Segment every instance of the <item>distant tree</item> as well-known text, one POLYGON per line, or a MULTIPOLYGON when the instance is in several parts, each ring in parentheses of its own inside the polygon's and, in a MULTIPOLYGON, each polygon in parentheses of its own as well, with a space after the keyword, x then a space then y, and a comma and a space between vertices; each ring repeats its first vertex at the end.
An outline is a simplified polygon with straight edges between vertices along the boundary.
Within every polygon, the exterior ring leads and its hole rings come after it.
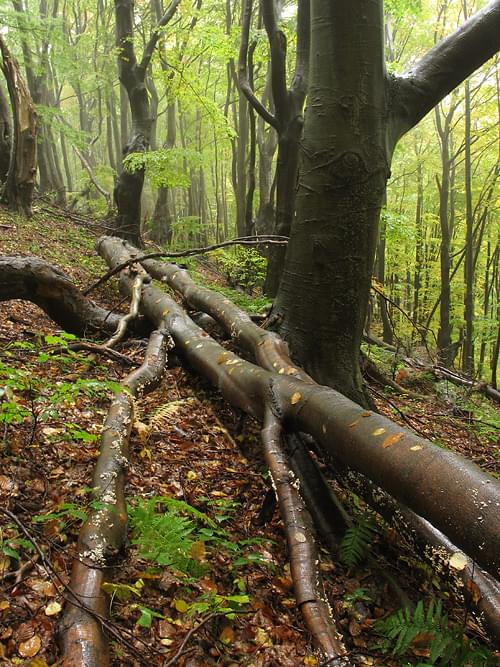
MULTIPOLYGON (((153 118, 151 114, 150 96, 145 83, 152 56, 163 29, 173 17, 181 0, 174 0, 158 22, 145 46, 141 60, 137 61, 134 45, 134 0, 115 0, 116 30, 118 57, 119 78, 127 92, 132 118, 132 125, 130 137, 123 150, 123 158, 132 153, 141 153, 149 150, 153 118)), ((130 171, 123 169, 116 180, 114 191, 115 202, 118 210, 116 222, 116 231, 118 235, 141 246, 140 227, 141 196, 144 180, 144 167, 130 171)))
POLYGON ((3 38, 0 35, 0 50, 2 57, 1 67, 7 83, 12 108, 13 124, 13 135, 9 166, 5 186, 4 195, 11 209, 22 212, 28 216, 32 214, 32 205, 37 167, 37 134, 38 130, 37 115, 27 85, 22 76, 18 63, 12 56, 3 38))

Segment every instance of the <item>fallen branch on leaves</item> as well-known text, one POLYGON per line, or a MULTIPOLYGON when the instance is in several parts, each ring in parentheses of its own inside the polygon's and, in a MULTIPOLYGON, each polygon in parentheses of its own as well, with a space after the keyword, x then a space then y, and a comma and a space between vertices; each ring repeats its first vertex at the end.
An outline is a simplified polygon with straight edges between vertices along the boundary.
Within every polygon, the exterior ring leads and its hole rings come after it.
POLYGON ((66 605, 60 628, 61 648, 65 667, 106 667, 109 663, 108 645, 100 619, 107 616, 108 602, 102 586, 118 556, 122 554, 127 536, 127 513, 124 492, 125 473, 128 466, 128 442, 133 422, 133 398, 153 389, 160 382, 165 366, 169 337, 161 319, 157 322, 161 328, 152 332, 142 366, 129 374, 122 383, 124 390, 113 398, 102 432, 100 453, 94 473, 93 486, 93 499, 99 508, 91 512, 80 532, 78 543, 78 558, 74 561, 71 578, 71 588, 81 605, 70 602, 66 605))
MULTIPOLYGON (((466 603, 477 609, 477 616, 484 621, 490 633, 500 641, 500 605, 497 582, 477 568, 465 567, 458 572, 445 565, 459 550, 441 533, 435 529, 431 532, 432 525, 394 500, 379 488, 377 494, 373 492, 374 485, 367 478, 352 470, 342 469, 336 477, 349 489, 353 490, 379 512, 380 508, 374 500, 382 495, 386 499, 383 510, 390 506, 391 510, 381 512, 385 519, 391 523, 395 518, 398 531, 413 537, 407 541, 431 567, 435 567, 438 554, 442 574, 454 584, 459 577, 464 587, 458 593, 464 593, 466 603), (480 597, 469 594, 478 585, 480 597), (403 527, 403 515, 406 522, 403 527)), ((230 334, 235 344, 253 354, 260 366, 271 371, 286 369, 287 374, 310 384, 314 381, 300 369, 295 367, 289 357, 286 343, 275 333, 261 329, 252 322, 249 316, 234 305, 226 297, 194 283, 187 272, 175 265, 153 260, 147 260, 142 263, 152 276, 167 283, 171 288, 177 291, 190 306, 208 314, 230 334)), ((289 434, 288 439, 292 465, 301 482, 300 489, 306 500, 309 509, 326 544, 333 548, 346 525, 341 509, 329 495, 317 465, 308 455, 302 438, 289 434), (314 497, 321 491, 321 501, 314 497)), ((130 253, 138 253, 137 249, 124 241, 125 246, 130 253)))
POLYGON ((46 314, 66 331, 80 335, 98 332, 113 333, 118 326, 121 316, 101 308, 83 296, 80 291, 60 269, 36 257, 0 256, 0 300, 21 299, 30 301, 43 309, 46 314))

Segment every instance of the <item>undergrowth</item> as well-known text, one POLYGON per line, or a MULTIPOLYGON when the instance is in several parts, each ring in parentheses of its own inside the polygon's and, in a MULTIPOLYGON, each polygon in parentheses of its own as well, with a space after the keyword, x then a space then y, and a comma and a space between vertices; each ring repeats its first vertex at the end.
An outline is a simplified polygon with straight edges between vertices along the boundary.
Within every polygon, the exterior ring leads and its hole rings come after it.
POLYGON ((443 611, 441 601, 431 600, 426 609, 421 599, 413 612, 407 608, 398 611, 387 618, 376 622, 375 629, 384 638, 377 648, 385 652, 391 650, 394 656, 404 656, 411 652, 415 656, 426 659, 418 663, 417 667, 427 667, 435 665, 454 667, 492 667, 499 662, 488 650, 465 637, 463 628, 456 625, 451 625, 447 614, 443 611))

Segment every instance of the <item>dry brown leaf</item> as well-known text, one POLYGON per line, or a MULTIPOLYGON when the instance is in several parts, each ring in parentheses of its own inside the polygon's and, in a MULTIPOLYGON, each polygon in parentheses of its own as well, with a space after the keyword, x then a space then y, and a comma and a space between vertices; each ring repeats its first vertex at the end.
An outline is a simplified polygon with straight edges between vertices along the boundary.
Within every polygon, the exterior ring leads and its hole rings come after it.
POLYGON ((225 644, 229 644, 233 642, 234 640, 234 630, 231 626, 227 625, 222 631, 219 636, 220 641, 221 641, 225 644))
POLYGON ((468 580, 466 586, 467 589, 470 593, 474 604, 477 604, 481 599, 481 593, 480 589, 477 584, 473 581, 472 580, 468 580))

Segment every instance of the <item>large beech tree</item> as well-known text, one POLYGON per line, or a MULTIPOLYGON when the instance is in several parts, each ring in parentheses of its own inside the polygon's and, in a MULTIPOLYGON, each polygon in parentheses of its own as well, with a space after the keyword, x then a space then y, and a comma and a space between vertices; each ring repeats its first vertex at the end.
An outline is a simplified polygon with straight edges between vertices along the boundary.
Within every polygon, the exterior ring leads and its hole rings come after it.
POLYGON ((289 341, 292 353, 319 382, 335 387, 358 402, 364 403, 358 354, 365 318, 377 238, 380 212, 384 200, 393 151, 399 139, 414 126, 445 96, 500 49, 500 0, 495 0, 466 21, 459 29, 436 45, 409 71, 400 76, 387 73, 385 66, 383 0, 311 0, 311 47, 308 95, 299 173, 296 216, 293 225, 282 278, 274 309, 280 332, 289 341))

